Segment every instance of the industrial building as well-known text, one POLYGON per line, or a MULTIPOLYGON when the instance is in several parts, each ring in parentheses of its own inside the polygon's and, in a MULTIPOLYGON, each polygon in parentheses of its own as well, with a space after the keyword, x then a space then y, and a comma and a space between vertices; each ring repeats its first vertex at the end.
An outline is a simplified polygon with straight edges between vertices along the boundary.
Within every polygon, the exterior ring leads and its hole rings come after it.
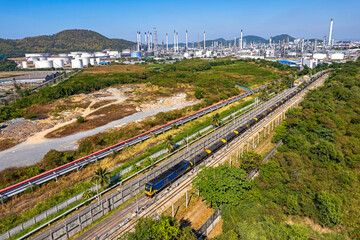
POLYGON ((121 63, 128 64, 132 64, 141 63, 143 58, 169 58, 173 59, 194 58, 203 58, 210 59, 216 57, 232 57, 242 59, 246 58, 274 60, 292 66, 298 66, 305 65, 312 68, 323 62, 341 61, 352 58, 356 53, 357 49, 349 49, 349 47, 360 46, 360 41, 357 45, 352 42, 346 43, 342 41, 335 41, 333 33, 334 25, 334 20, 331 18, 329 35, 322 38, 324 39, 303 39, 305 38, 291 39, 288 37, 284 40, 276 41, 271 37, 265 42, 246 42, 243 36, 244 33, 242 29, 238 32, 240 36, 228 41, 206 41, 206 32, 201 33, 203 36, 201 41, 198 34, 198 42, 188 43, 188 31, 184 31, 185 39, 185 43, 179 43, 179 37, 180 33, 175 30, 173 32, 164 34, 165 41, 158 43, 159 38, 157 29, 153 27, 153 31, 136 32, 136 44, 131 48, 120 51, 108 50, 90 53, 91 52, 74 52, 51 55, 48 53, 31 53, 25 54, 25 58, 18 62, 19 66, 25 69, 29 68, 44 69, 84 68, 90 65, 105 65, 119 58, 133 58, 131 59, 124 59, 121 63), (345 50, 334 50, 342 47, 348 48, 345 50))

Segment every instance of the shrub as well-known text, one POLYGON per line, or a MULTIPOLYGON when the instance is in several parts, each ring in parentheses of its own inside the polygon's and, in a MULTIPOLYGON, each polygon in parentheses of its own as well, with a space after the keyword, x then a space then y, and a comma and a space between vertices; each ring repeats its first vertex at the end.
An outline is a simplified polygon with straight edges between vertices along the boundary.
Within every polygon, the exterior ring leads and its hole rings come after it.
POLYGON ((333 226, 341 223, 341 215, 340 211, 341 207, 341 201, 339 198, 332 194, 328 193, 324 191, 322 191, 316 195, 315 203, 318 209, 319 215, 319 219, 321 224, 327 226, 333 226))
POLYGON ((194 96, 198 99, 202 99, 204 96, 204 90, 200 88, 197 88, 195 91, 194 96))
POLYGON ((80 117, 77 117, 77 123, 84 123, 85 121, 85 120, 82 116, 78 116, 80 117))

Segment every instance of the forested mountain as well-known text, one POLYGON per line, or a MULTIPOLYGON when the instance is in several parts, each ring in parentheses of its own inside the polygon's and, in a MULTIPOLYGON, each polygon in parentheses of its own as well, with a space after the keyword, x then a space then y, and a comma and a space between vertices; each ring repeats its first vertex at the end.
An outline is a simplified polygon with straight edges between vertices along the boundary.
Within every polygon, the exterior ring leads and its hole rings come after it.
POLYGON ((75 51, 100 51, 105 49, 120 50, 134 45, 133 42, 122 39, 110 39, 96 32, 88 30, 79 30, 76 29, 72 30, 67 30, 51 35, 46 35, 34 37, 29 37, 22 39, 10 40, 12 39, 0 39, 0 54, 4 54, 8 57, 17 57, 22 56, 26 53, 35 53, 42 52, 57 53, 75 51))
POLYGON ((279 35, 272 37, 272 40, 275 44, 275 42, 278 43, 280 41, 286 41, 286 38, 289 37, 289 42, 292 42, 296 39, 291 36, 287 34, 282 34, 280 35, 279 35))

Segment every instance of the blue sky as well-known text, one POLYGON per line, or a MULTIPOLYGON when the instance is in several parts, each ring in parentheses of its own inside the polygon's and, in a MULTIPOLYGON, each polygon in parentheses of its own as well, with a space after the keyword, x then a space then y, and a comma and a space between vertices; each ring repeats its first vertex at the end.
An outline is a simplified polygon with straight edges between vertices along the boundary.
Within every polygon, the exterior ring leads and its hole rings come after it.
POLYGON ((266 38, 283 33, 287 33, 294 37, 319 38, 329 34, 330 19, 334 17, 334 27, 333 38, 338 39, 360 39, 360 0, 311 0, 294 1, 284 0, 263 0, 231 1, 195 0, 191 1, 185 0, 174 1, 170 0, 140 0, 134 1, 114 0, 110 1, 90 0, 58 0, 54 1, 38 0, 0 0, 0 38, 9 38, 13 39, 41 35, 50 35, 66 29, 87 29, 96 31, 110 38, 121 38, 136 41, 136 32, 152 31, 153 27, 157 27, 158 33, 158 42, 165 40, 165 32, 170 33, 169 41, 172 42, 172 34, 175 28, 179 33, 179 41, 183 43, 186 29, 189 33, 189 41, 197 41, 198 37, 202 38, 203 31, 206 31, 207 39, 213 39, 221 37, 232 39, 240 34, 240 29, 244 30, 244 35, 257 35, 266 38))

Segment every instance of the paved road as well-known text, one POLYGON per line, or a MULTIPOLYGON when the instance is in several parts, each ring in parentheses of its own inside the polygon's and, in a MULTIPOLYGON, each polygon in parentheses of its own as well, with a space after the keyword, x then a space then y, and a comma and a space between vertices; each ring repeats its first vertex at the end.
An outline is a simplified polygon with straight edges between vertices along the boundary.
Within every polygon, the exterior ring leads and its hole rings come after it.
POLYGON ((196 103, 187 103, 185 104, 176 104, 170 107, 166 106, 152 110, 139 112, 109 123, 103 126, 90 130, 82 132, 61 138, 54 139, 50 139, 46 141, 34 144, 28 144, 26 141, 11 148, 0 152, 0 171, 10 167, 15 167, 32 165, 40 161, 47 152, 52 149, 61 150, 59 151, 68 150, 76 150, 78 146, 76 142, 77 141, 85 137, 90 136, 127 123, 137 121, 146 117, 155 115, 160 112, 165 112, 191 105, 196 103))

